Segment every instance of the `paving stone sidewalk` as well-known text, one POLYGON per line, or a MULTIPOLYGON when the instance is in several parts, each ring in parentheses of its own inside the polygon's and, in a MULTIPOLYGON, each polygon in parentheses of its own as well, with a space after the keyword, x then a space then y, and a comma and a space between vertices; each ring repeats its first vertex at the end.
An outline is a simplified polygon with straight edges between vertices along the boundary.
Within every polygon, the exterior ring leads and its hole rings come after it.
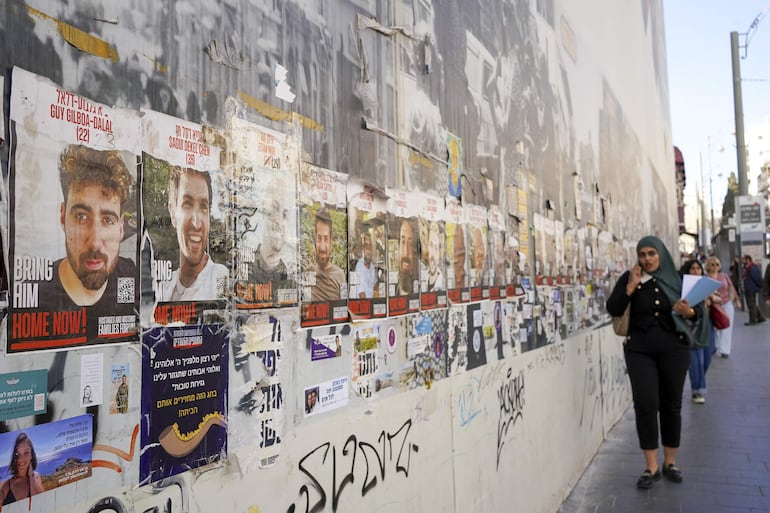
POLYGON ((688 377, 684 393, 682 442, 677 461, 684 474, 684 482, 679 485, 662 479, 649 490, 640 490, 635 487, 636 480, 645 467, 635 432, 633 407, 629 409, 610 431, 607 438, 557 513, 751 513, 770 512, 770 321, 746 327, 747 313, 737 310, 735 318, 732 352, 729 358, 714 358, 707 374, 708 391, 705 405, 692 404, 688 377))

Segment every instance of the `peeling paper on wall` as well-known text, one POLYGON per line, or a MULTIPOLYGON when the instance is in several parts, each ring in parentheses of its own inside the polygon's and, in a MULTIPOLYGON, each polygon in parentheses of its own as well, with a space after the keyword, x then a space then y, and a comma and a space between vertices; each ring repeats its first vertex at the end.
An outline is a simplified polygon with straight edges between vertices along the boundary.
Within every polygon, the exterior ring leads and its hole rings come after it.
POLYGON ((62 35, 63 39, 76 48, 86 53, 107 59, 118 62, 119 58, 117 49, 105 41, 99 38, 85 32, 71 25, 46 14, 31 7, 25 6, 29 14, 55 24, 58 32, 62 35))
POLYGON ((296 95, 292 92, 291 87, 286 80, 288 75, 288 70, 280 64, 276 64, 274 71, 274 78, 276 89, 275 93, 277 97, 292 104, 296 97, 296 95))

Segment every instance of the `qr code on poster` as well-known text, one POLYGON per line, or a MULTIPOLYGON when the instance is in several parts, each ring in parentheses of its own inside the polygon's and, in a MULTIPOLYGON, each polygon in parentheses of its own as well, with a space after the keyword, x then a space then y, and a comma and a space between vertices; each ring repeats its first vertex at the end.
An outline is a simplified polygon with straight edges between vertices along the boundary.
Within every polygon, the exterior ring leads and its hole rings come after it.
POLYGON ((117 277, 117 303, 124 304, 134 303, 135 293, 135 282, 133 277, 117 277))

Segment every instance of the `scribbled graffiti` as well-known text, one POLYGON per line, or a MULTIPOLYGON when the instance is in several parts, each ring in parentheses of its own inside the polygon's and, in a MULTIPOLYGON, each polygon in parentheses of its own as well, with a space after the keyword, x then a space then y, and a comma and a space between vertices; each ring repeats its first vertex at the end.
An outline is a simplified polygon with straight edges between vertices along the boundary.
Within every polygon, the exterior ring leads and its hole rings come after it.
MULTIPOLYGON (((338 454, 338 448, 330 442, 326 442, 313 449, 300 459, 298 468, 311 483, 301 485, 298 495, 304 498, 304 509, 297 505, 301 500, 289 506, 287 513, 303 511, 307 513, 315 513, 325 509, 328 495, 327 489, 322 482, 325 477, 320 474, 331 472, 331 485, 329 489, 332 501, 332 511, 337 511, 342 493, 348 485, 355 482, 357 456, 359 452, 363 457, 363 477, 361 491, 362 497, 374 489, 380 481, 385 481, 388 471, 402 474, 407 478, 411 467, 412 453, 419 453, 419 446, 409 440, 409 434, 412 427, 412 419, 408 419, 394 432, 381 431, 377 441, 373 444, 360 440, 353 434, 347 437, 338 454), (326 464, 330 458, 331 466, 326 464), (316 501, 311 505, 312 498, 316 501)), ((359 477, 361 472, 359 463, 359 477)))
POLYGON ((500 385, 498 390, 499 414, 497 436, 497 459, 496 466, 499 470, 500 458, 505 439, 510 428, 514 426, 524 416, 525 397, 524 374, 522 369, 517 376, 513 376, 513 371, 509 367, 506 378, 500 385))
POLYGON ((458 395, 458 407, 460 418, 460 425, 464 427, 474 419, 481 411, 479 402, 481 397, 480 380, 476 378, 471 378, 471 381, 464 386, 460 391, 458 395))

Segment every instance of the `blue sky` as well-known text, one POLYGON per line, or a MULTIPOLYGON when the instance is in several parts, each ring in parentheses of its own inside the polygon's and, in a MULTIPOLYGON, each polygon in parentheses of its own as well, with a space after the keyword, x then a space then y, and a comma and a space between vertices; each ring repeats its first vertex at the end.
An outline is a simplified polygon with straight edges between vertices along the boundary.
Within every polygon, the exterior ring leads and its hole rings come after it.
MULTIPOLYGON (((770 9, 770 0, 662 0, 665 26, 673 142, 683 152, 687 175, 687 193, 694 202, 696 184, 699 180, 699 159, 701 154, 705 176, 705 196, 708 205, 709 195, 709 152, 715 213, 719 215, 726 190, 727 177, 731 171, 737 172, 734 130, 734 112, 730 41, 730 32, 746 33, 758 15, 764 15, 749 39, 747 58, 740 60, 742 81, 744 128, 762 122, 770 113, 770 9)), ((745 44, 746 36, 739 36, 739 44, 745 44)))

